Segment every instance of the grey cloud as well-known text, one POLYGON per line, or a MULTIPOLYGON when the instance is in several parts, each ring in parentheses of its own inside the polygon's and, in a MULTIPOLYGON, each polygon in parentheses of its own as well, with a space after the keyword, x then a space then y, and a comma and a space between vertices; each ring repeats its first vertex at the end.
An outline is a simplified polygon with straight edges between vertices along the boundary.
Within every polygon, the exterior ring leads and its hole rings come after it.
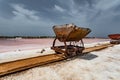
POLYGON ((30 35, 28 36, 33 35, 38 35, 36 36, 41 35, 45 35, 52 34, 47 30, 51 30, 52 22, 48 20, 48 22, 46 21, 45 23, 44 21, 45 21, 43 18, 39 18, 41 19, 38 18, 40 17, 35 15, 35 11, 31 11, 22 7, 22 6, 15 4, 13 5, 12 5, 15 10, 13 11, 12 11, 15 16, 13 18, 9 19, 1 18, 0 16, 0 20, 1 28, 0 26, 1 30, 0 28, 1 35, 30 35), (46 23, 47 22, 49 24, 46 24, 46 23), (51 26, 49 26, 50 24, 51 26), (45 33, 46 32, 48 33, 45 33))
POLYGON ((3 26, 0 26, 0 34, 5 35, 19 35, 17 34, 24 35, 53 35, 52 26, 57 24, 74 23, 77 25, 85 27, 88 27, 92 29, 92 33, 88 36, 108 37, 107 36, 108 34, 113 33, 120 33, 120 26, 119 28, 120 22, 120 0, 28 0, 5 0, 3 1, 4 0, 0 1, 0 24, 3 26), (12 7, 11 5, 12 3, 12 7))

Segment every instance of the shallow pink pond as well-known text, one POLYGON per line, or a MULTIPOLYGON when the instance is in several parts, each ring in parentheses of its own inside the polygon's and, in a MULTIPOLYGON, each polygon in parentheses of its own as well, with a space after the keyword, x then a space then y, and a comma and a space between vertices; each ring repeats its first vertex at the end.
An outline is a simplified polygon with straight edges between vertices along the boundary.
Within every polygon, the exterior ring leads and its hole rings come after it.
MULTIPOLYGON (((17 50, 22 50, 31 49, 35 49, 44 48, 52 46, 53 40, 55 39, 51 38, 43 38, 41 39, 0 39, 0 52, 12 51, 17 50)), ((100 39, 96 38, 92 39, 85 39, 87 38, 83 39, 83 40, 85 44, 88 43, 86 44, 96 42, 108 41, 110 39, 100 39)), ((57 40, 57 45, 61 45, 62 43, 58 41, 57 40)))

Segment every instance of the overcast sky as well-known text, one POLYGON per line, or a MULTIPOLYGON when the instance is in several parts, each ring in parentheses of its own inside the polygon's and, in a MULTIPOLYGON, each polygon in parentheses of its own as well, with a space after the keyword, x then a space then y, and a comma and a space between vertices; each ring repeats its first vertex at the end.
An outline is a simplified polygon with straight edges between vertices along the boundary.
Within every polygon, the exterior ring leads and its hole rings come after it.
POLYGON ((116 33, 120 33, 120 0, 0 0, 0 35, 8 35, 18 36, 22 35, 33 36, 39 36, 54 35, 52 28, 53 25, 59 25, 64 24, 73 23, 79 26, 83 27, 87 27, 91 29, 92 31, 89 36, 98 37, 107 37, 108 34, 116 33))

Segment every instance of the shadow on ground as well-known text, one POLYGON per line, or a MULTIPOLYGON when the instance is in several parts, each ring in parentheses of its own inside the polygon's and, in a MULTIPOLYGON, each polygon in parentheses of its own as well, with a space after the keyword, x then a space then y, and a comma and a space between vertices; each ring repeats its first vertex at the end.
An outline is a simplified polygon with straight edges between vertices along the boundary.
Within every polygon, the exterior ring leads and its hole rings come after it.
POLYGON ((99 56, 89 53, 87 54, 86 54, 82 56, 78 56, 78 58, 87 60, 91 60, 97 58, 99 56))

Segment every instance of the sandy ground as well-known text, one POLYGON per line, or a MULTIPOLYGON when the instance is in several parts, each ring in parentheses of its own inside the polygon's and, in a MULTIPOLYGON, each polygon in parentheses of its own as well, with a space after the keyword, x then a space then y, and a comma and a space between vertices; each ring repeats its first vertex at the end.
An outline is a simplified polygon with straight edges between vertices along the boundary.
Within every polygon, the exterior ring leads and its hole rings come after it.
MULTIPOLYGON (((74 58, 59 62, 43 66, 39 66, 28 70, 16 73, 6 76, 0 78, 0 80, 34 80, 119 80, 120 78, 120 45, 115 45, 117 46, 110 47, 106 49, 99 51, 92 52, 86 55, 80 57, 80 56, 74 58)), ((94 46, 93 42, 95 42, 99 43, 101 41, 108 41, 106 40, 94 39, 93 41, 91 38, 91 41, 87 39, 84 39, 84 41, 86 44, 91 43, 88 45, 90 45, 94 46)), ((33 40, 34 43, 30 44, 28 43, 24 43, 21 47, 21 44, 19 44, 19 47, 21 49, 23 45, 32 45, 34 44, 34 46, 25 48, 26 49, 32 49, 35 45, 35 48, 37 48, 36 44, 37 42, 33 40)), ((44 41, 45 43, 40 43, 43 44, 42 48, 43 46, 44 48, 44 44, 48 45, 48 47, 50 46, 50 42, 54 41, 52 40, 54 39, 50 39, 48 43, 44 41)), ((18 46, 18 45, 13 42, 14 44, 8 42, 11 47, 13 47, 15 49, 17 49, 16 46, 18 46), (15 48, 14 47, 12 46, 15 46, 15 48)), ((4 47, 7 47, 8 45, 8 44, 4 45, 3 43, 3 49, 4 51, 4 47)), ((40 41, 40 40, 38 40, 38 44, 40 41)), ((40 45, 39 48, 41 48, 42 47, 40 45)), ((10 48, 10 50, 14 50, 11 48, 10 48)), ((30 42, 32 41, 31 39, 30 42)), ((43 42, 43 40, 41 41, 42 42, 43 42)), ((0 45, 1 46, 2 48, 2 45, 0 45)))

